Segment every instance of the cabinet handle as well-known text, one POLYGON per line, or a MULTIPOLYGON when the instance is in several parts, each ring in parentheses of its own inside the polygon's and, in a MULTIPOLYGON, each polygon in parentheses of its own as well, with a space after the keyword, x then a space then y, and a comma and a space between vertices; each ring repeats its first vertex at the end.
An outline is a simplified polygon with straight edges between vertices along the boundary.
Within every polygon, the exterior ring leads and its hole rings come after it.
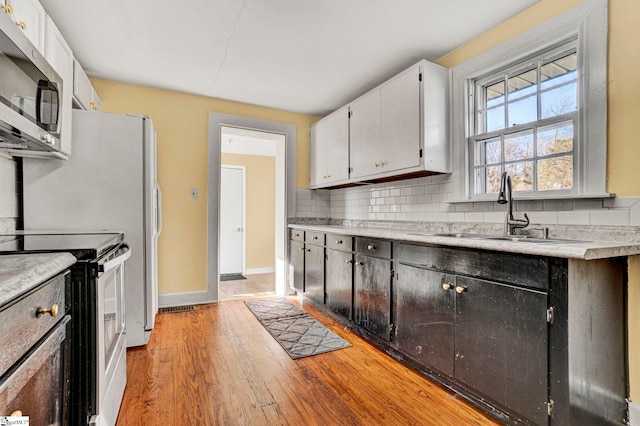
POLYGON ((354 264, 358 266, 360 266, 364 265, 364 263, 359 261, 356 261, 354 264))
POLYGON ((295 236, 298 237, 301 235, 298 233, 296 233, 295 236))
POLYGON ((345 260, 344 263, 346 264, 350 264, 355 263, 351 260, 345 260))
POLYGON ((59 312, 59 308, 57 304, 53 303, 50 308, 46 308, 38 307, 36 311, 36 317, 40 317, 40 316, 48 313, 53 317, 57 316, 59 312))
POLYGON ((343 244, 343 241, 341 240, 336 240, 336 244, 339 245, 343 244))
POLYGON ((456 293, 460 294, 464 293, 467 289, 467 288, 462 286, 458 286, 455 288, 456 292, 456 293))
POLYGON ((17 410, 13 412, 8 416, 11 417, 21 417, 23 416, 23 412, 21 410, 17 410))
POLYGON ((376 168, 380 167, 380 164, 378 163, 374 163, 374 168, 376 168))
POLYGON ((302 247, 298 249, 301 251, 305 251, 305 249, 306 248, 302 247))
POLYGON ((23 30, 26 30, 26 25, 24 21, 22 21, 16 24, 23 30))
POLYGON ((311 252, 311 249, 305 249, 306 252, 311 252))
POLYGON ((0 8, 5 11, 5 13, 9 14, 9 15, 13 14, 13 10, 11 6, 12 5, 2 5, 0 8))
POLYGON ((317 240, 319 238, 317 236, 313 236, 312 238, 313 240, 317 240))
POLYGON ((452 285, 448 283, 446 283, 442 284, 442 286, 443 290, 447 291, 451 289, 452 287, 452 285))
POLYGON ((382 161, 379 163, 381 167, 386 165, 387 163, 386 161, 382 161))
POLYGON ((369 244, 368 246, 367 244, 367 250, 371 251, 376 249, 376 248, 373 244, 369 244))

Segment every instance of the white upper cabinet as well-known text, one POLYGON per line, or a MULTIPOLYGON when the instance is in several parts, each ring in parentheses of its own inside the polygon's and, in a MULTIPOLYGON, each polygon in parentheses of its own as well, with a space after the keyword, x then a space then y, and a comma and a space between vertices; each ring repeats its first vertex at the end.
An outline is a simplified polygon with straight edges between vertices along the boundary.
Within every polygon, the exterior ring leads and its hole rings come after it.
POLYGON ((349 180, 349 107, 344 107, 311 126, 310 131, 310 188, 318 188, 335 185, 349 180))
POLYGON ((71 154, 72 136, 72 108, 73 86, 73 67, 74 61, 73 52, 54 23, 49 16, 47 16, 45 26, 46 33, 45 52, 44 56, 56 72, 63 80, 61 110, 60 136, 61 144, 61 151, 66 154, 71 154))
MULTIPOLYGON (((347 106, 350 110, 348 133, 350 175, 347 181, 339 180, 340 184, 371 182, 429 175, 437 173, 451 173, 448 125, 448 89, 449 73, 447 68, 423 60, 355 100, 347 106)), ((310 168, 317 175, 311 176, 312 188, 336 186, 336 182, 323 178, 326 167, 316 162, 333 164, 337 158, 331 155, 328 161, 319 151, 319 146, 328 144, 325 135, 316 130, 310 160, 310 168)), ((316 126, 328 121, 333 114, 318 122, 316 126)))
POLYGON ((5 0, 1 8, 12 16, 12 20, 18 25, 37 49, 42 53, 44 52, 45 29, 45 19, 46 13, 38 0, 5 0))
POLYGON ((74 75, 73 82, 73 96, 75 103, 80 109, 100 111, 102 110, 102 102, 92 85, 86 73, 78 61, 76 60, 74 63, 73 71, 74 75))
POLYGON ((349 126, 350 146, 351 178, 359 178, 377 173, 380 166, 379 161, 384 156, 384 152, 381 142, 381 126, 380 89, 376 88, 353 102, 350 105, 351 114, 349 126))

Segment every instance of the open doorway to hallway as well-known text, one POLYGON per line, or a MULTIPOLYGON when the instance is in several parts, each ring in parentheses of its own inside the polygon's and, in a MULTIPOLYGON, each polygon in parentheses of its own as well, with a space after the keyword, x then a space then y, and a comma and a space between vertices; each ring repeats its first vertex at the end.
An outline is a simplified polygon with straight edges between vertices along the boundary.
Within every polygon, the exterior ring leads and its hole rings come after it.
POLYGON ((221 126, 220 158, 221 170, 219 201, 220 220, 219 227, 220 242, 219 261, 220 269, 219 300, 275 295, 276 291, 276 217, 278 202, 284 205, 284 174, 278 176, 278 166, 284 163, 284 150, 278 148, 278 144, 284 144, 284 135, 228 126, 221 126))

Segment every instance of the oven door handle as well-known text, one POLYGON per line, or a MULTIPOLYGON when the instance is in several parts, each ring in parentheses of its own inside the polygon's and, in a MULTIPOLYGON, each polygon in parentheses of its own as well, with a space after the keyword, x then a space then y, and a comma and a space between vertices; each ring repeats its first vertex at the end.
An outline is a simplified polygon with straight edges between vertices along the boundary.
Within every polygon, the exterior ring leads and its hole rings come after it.
POLYGON ((125 244, 123 247, 124 250, 122 254, 113 259, 109 261, 104 263, 103 265, 99 265, 99 272, 106 272, 116 267, 124 262, 131 257, 131 251, 129 246, 125 244))

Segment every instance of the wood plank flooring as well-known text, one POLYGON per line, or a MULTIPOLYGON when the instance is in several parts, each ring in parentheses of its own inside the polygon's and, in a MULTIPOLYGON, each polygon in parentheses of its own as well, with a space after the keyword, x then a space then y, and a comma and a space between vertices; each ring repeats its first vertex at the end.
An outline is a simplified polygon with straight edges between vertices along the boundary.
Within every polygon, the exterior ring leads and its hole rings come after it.
POLYGON ((260 324, 241 301, 230 301, 198 306, 194 312, 159 314, 149 344, 145 347, 129 349, 127 353, 127 386, 117 422, 117 426, 134 425, 439 425, 493 425, 497 423, 464 401, 377 349, 324 314, 294 297, 289 299, 352 344, 349 348, 296 360, 292 360, 260 324))
POLYGON ((226 300, 243 298, 266 297, 275 295, 275 273, 265 273, 263 274, 247 274, 245 280, 220 281, 219 286, 219 300, 226 300))

